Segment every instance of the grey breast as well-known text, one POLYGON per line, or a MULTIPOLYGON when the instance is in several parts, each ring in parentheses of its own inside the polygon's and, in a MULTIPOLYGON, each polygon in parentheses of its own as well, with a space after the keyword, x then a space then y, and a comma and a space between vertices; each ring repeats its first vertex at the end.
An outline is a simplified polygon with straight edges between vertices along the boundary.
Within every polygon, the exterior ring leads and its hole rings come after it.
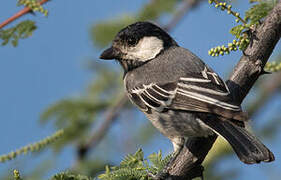
MULTIPOLYGON (((165 51, 154 59, 143 65, 127 73, 125 77, 125 82, 126 90, 130 92, 131 89, 144 85, 147 85, 151 83, 163 84, 171 82, 177 82, 180 77, 184 77, 188 74, 196 72, 197 73, 201 72, 205 66, 204 62, 197 57, 186 49, 179 47, 173 47, 166 51, 165 51)), ((148 113, 144 112, 148 118, 156 128, 166 136, 171 139, 175 137, 182 136, 203 136, 211 132, 199 122, 201 121, 197 121, 195 115, 191 113, 178 111, 169 111, 162 113, 153 110, 152 109, 153 113, 148 113)))

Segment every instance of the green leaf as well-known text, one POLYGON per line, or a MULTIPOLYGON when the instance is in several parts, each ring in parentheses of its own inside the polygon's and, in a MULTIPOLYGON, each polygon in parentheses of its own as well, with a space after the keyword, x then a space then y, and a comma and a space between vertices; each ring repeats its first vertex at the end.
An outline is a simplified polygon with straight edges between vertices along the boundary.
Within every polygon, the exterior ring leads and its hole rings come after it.
POLYGON ((18 0, 17 5, 17 6, 21 6, 22 5, 29 8, 34 12, 39 12, 45 15, 46 17, 48 14, 48 10, 44 9, 42 5, 40 4, 39 0, 18 0))
POLYGON ((143 167, 143 162, 144 158, 143 151, 140 149, 133 155, 130 154, 126 156, 120 164, 121 167, 129 167, 133 168, 138 167, 143 167))
POLYGON ((268 15, 269 12, 273 9, 274 3, 271 1, 265 1, 267 2, 261 1, 260 3, 253 6, 247 11, 246 10, 245 16, 245 20, 248 21, 250 20, 250 24, 255 24, 259 22, 261 20, 268 15))
POLYGON ((147 160, 145 160, 143 156, 143 152, 140 148, 134 155, 130 154, 126 156, 119 166, 111 167, 110 169, 107 165, 106 168, 105 173, 97 177, 103 180, 147 180, 149 179, 148 174, 149 173, 156 174, 160 171, 165 167, 166 163, 169 162, 171 156, 169 155, 163 159, 161 151, 159 153, 155 153, 151 154, 148 158, 152 164, 152 165, 149 164, 147 160))
POLYGON ((15 48, 18 44, 19 39, 24 39, 30 37, 34 31, 37 27, 35 26, 35 22, 28 20, 26 20, 21 22, 14 27, 4 30, 0 30, 0 39, 2 39, 2 46, 7 45, 10 41, 15 48))
POLYGON ((242 33, 243 29, 244 31, 243 25, 238 25, 234 27, 230 30, 230 33, 235 36, 237 37, 235 38, 239 38, 241 33, 242 33))
POLYGON ((57 174, 53 176, 50 180, 92 180, 92 178, 86 176, 80 175, 72 174, 69 172, 64 172, 57 174))

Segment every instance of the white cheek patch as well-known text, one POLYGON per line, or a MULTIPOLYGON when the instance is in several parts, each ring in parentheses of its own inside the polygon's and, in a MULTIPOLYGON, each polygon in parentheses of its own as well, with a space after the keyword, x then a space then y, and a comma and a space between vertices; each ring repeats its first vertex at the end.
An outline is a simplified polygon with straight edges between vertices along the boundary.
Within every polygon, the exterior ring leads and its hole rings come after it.
POLYGON ((130 47, 125 50, 126 54, 125 59, 129 59, 142 61, 146 61, 154 58, 155 57, 164 49, 162 40, 157 38, 158 37, 145 37, 141 39, 135 47, 130 47))

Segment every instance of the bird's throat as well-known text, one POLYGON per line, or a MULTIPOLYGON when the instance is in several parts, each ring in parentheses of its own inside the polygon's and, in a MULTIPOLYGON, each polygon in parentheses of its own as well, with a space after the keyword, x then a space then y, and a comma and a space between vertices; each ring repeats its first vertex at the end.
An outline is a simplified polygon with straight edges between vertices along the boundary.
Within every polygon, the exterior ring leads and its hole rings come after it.
POLYGON ((129 60, 118 60, 119 64, 120 63, 124 70, 124 74, 128 73, 127 72, 139 67, 140 66, 148 62, 149 61, 145 61, 129 60))

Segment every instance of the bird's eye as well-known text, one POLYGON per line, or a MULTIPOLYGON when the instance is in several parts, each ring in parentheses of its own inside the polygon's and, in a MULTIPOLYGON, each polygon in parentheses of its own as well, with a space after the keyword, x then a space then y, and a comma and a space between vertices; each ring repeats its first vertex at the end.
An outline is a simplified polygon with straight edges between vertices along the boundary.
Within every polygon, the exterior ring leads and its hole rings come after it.
POLYGON ((137 40, 135 39, 137 38, 131 37, 127 40, 128 44, 128 45, 132 46, 136 44, 137 40))

